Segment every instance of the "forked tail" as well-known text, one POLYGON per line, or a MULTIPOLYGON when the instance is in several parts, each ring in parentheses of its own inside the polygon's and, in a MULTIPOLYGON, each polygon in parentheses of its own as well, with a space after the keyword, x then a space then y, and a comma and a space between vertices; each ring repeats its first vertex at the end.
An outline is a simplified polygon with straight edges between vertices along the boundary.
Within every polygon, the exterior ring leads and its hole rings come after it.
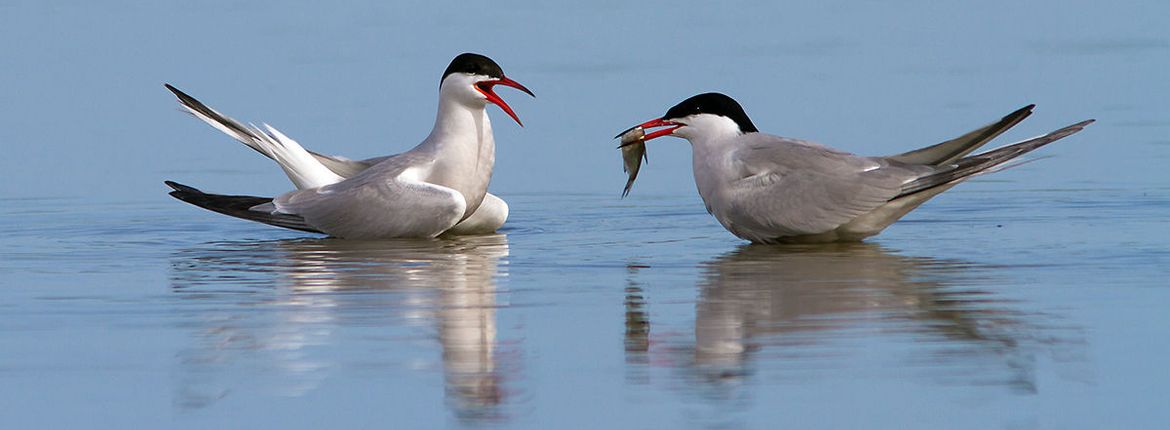
POLYGON ((1053 142, 1076 133, 1095 121, 1090 119, 1057 130, 1050 133, 982 153, 960 159, 956 162, 933 173, 919 178, 904 185, 898 198, 932 189, 936 187, 956 183, 976 175, 993 172, 1017 165, 1017 164, 1008 165, 1004 164, 1020 156, 1053 142))

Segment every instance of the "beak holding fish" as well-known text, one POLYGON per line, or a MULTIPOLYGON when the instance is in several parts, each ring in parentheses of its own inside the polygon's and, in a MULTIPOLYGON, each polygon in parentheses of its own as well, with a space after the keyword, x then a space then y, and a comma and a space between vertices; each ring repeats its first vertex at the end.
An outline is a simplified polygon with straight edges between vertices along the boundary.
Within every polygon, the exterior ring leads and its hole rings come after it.
POLYGON ((622 194, 622 199, 628 195, 637 176, 643 161, 647 161, 645 141, 670 134, 681 125, 660 119, 655 119, 633 127, 619 134, 616 138, 620 138, 620 144, 618 148, 622 151, 624 170, 628 175, 628 179, 622 194), (644 133, 646 128, 661 127, 664 126, 674 126, 671 128, 655 131, 649 134, 644 133))

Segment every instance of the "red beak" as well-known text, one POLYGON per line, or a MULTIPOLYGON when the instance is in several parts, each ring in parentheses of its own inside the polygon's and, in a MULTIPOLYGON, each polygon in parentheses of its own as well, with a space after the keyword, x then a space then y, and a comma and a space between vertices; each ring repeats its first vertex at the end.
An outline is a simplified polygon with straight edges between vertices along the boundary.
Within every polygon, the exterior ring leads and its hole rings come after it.
POLYGON ((523 128, 523 125, 518 117, 514 112, 492 89, 496 85, 502 85, 512 87, 520 90, 528 94, 533 97, 536 97, 532 92, 521 84, 506 77, 501 78, 481 81, 475 84, 476 89, 486 96, 487 101, 497 105, 523 128))
POLYGON ((647 141, 660 137, 670 135, 679 128, 683 127, 683 124, 676 123, 659 118, 647 121, 618 134, 615 138, 619 138, 620 137, 630 130, 637 128, 647 129, 661 127, 670 127, 645 134, 642 140, 647 141))

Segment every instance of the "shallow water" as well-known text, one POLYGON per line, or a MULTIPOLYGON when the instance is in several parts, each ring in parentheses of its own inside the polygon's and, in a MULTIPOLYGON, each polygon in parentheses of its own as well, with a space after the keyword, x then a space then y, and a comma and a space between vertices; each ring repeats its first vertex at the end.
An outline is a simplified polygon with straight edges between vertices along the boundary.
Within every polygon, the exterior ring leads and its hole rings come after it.
POLYGON ((358 242, 315 238, 207 214, 178 204, 90 205, 82 217, 68 200, 8 200, 5 205, 0 271, 5 273, 0 366, 7 420, 83 428, 98 420, 105 426, 205 427, 214 425, 361 426, 419 427, 494 424, 522 427, 765 427, 775 422, 832 427, 904 425, 958 428, 1112 426, 1127 419, 1144 426, 1164 419, 1161 358, 1170 352, 1164 342, 1170 251, 1162 217, 1170 208, 1170 191, 1042 190, 990 193, 958 190, 865 244, 773 247, 745 245, 727 235, 691 197, 648 198, 636 205, 607 195, 513 195, 513 225, 498 235, 429 241, 358 242))
POLYGON ((258 1, 242 3, 0 2, 0 36, 11 42, 0 57, 0 298, 0 428, 780 428, 1161 428, 1169 419, 1170 378, 1162 365, 1170 354, 1170 169, 1169 2, 856 2, 695 4, 668 2, 553 4, 357 2, 345 5, 258 1), (957 186, 862 245, 752 247, 724 232, 695 196, 686 144, 657 140, 629 198, 618 199, 624 179, 612 134, 659 114, 685 96, 719 90, 738 98, 761 129, 866 154, 892 154, 951 138, 1032 102, 1036 113, 992 145, 1032 136, 1090 117, 1099 120, 1084 132, 1036 152, 1045 159, 957 186), (170 200, 161 181, 173 179, 213 192, 274 196, 290 186, 271 163, 178 111, 161 83, 170 82, 240 120, 270 123, 312 149, 359 158, 403 151, 425 136, 432 119, 437 78, 451 57, 466 50, 486 53, 539 98, 500 91, 526 123, 521 129, 492 108, 499 151, 492 191, 508 200, 513 214, 499 235, 427 241, 347 242, 229 219, 170 200))

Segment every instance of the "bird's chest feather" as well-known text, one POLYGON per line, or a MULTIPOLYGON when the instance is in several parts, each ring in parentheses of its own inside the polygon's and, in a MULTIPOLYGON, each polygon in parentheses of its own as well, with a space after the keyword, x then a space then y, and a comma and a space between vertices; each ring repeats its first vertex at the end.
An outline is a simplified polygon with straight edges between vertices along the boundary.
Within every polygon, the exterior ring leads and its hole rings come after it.
POLYGON ((697 185, 709 213, 716 217, 725 227, 738 235, 741 229, 765 224, 769 214, 762 200, 776 197, 771 193, 782 192, 780 184, 784 182, 787 173, 781 168, 753 168, 748 164, 737 162, 733 155, 709 158, 703 166, 696 166, 695 175, 697 185))
POLYGON ((694 166, 694 177, 698 191, 710 213, 720 218, 728 207, 737 205, 737 201, 740 197, 737 186, 744 174, 742 167, 725 154, 715 154, 696 159, 694 166))

